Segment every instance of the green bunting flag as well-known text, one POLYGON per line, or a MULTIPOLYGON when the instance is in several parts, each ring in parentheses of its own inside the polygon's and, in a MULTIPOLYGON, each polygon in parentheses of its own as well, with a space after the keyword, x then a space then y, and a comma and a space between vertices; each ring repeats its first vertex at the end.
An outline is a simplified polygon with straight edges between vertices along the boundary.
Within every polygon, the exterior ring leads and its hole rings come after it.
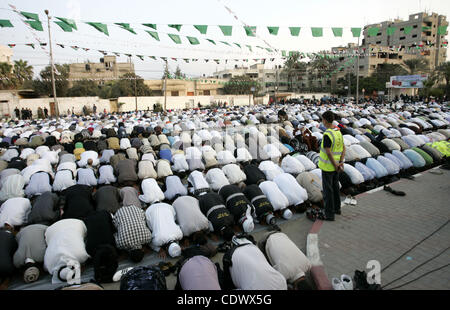
POLYGON ((273 27, 267 27, 270 34, 275 35, 277 35, 279 30, 279 27, 277 27, 271 26, 273 27))
POLYGON ((392 36, 395 32, 397 28, 395 27, 388 27, 386 31, 386 32, 388 36, 392 36))
POLYGON ((377 36, 377 35, 379 31, 379 27, 372 27, 368 29, 368 36, 371 37, 377 36))
POLYGON ((241 48, 241 45, 237 43, 233 43, 236 45, 240 48, 241 48))
POLYGON ((232 26, 219 25, 219 27, 221 30, 224 36, 231 36, 232 34, 232 26))
POLYGON ((248 48, 252 53, 252 49, 250 45, 246 45, 247 48, 248 46, 248 48))
POLYGON ((173 34, 168 34, 169 37, 177 44, 181 44, 181 40, 179 35, 173 34))
POLYGON ((31 19, 37 21, 39 21, 39 17, 38 14, 26 12, 21 11, 23 12, 21 12, 19 13, 28 19, 31 19))
POLYGON ((187 36, 187 38, 190 43, 190 44, 195 45, 196 45, 200 44, 199 40, 197 38, 193 37, 187 36))
POLYGON ((140 55, 135 55, 142 60, 143 62, 144 60, 144 56, 140 55))
POLYGON ((194 25, 194 29, 195 28, 202 34, 206 34, 208 26, 206 25, 194 25))
POLYGON ((16 46, 16 44, 8 44, 9 47, 12 48, 16 46))
MULTIPOLYGON (((80 48, 77 46, 71 46, 72 49, 77 50, 80 48)), ((120 56, 120 54, 116 53, 114 53, 118 56, 120 56)))
POLYGON ((423 26, 422 29, 422 31, 427 31, 432 30, 432 28, 428 26, 423 26))
POLYGON ((332 31, 335 37, 342 37, 343 33, 343 28, 332 28, 332 31))
POLYGON ((121 54, 117 52, 112 52, 118 57, 120 57, 121 54))
POLYGON ((208 41, 215 45, 216 45, 215 41, 214 41, 211 39, 205 39, 208 41))
POLYGON ((187 63, 189 63, 189 59, 182 59, 187 63))
POLYGON ((35 48, 34 44, 30 43, 28 44, 24 44, 27 46, 29 46, 33 48, 34 50, 35 48))
POLYGON ((170 24, 167 26, 175 29, 178 31, 180 31, 182 26, 181 24, 170 24))
POLYGON ((136 34, 136 32, 131 28, 129 23, 114 23, 119 26, 123 29, 128 31, 134 34, 136 34))
POLYGON ((446 35, 448 26, 440 26, 439 25, 437 34, 440 35, 446 35))
POLYGON ((408 35, 412 30, 413 28, 413 26, 405 26, 404 29, 404 34, 408 35))
POLYGON ((159 36, 157 32, 151 31, 146 30, 146 32, 150 34, 155 40, 160 41, 159 36))
POLYGON ((311 28, 313 38, 314 37, 322 37, 323 35, 323 28, 311 28))
POLYGON ((249 36, 255 37, 256 31, 256 26, 244 26, 245 31, 248 37, 249 36))
POLYGON ((147 27, 149 27, 155 30, 157 30, 157 26, 158 25, 154 24, 144 23, 146 24, 141 24, 147 27))
POLYGON ((272 53, 273 51, 273 50, 269 48, 265 48, 268 52, 272 53))
POLYGON ((222 43, 226 45, 231 46, 230 44, 224 41, 220 41, 220 43, 222 43))
POLYGON ((154 56, 150 56, 148 57, 154 60, 156 60, 156 57, 154 56))
POLYGON ((71 27, 65 23, 61 21, 55 21, 54 23, 58 25, 64 32, 72 32, 72 27, 71 27))
POLYGON ((43 31, 42 23, 40 21, 32 20, 30 21, 25 21, 25 23, 29 24, 32 28, 38 31, 43 31))
POLYGON ((85 23, 93 27, 99 31, 103 33, 108 36, 109 36, 109 31, 108 33, 107 25, 102 23, 94 22, 87 22, 85 23))
POLYGON ((59 19, 59 20, 64 23, 73 29, 77 30, 77 28, 76 24, 74 20, 65 18, 57 17, 55 18, 59 19))
POLYGON ((353 35, 353 37, 360 37, 361 35, 361 28, 351 28, 351 31, 353 35))
POLYGON ((0 27, 13 27, 13 26, 9 20, 0 20, 0 27))
POLYGON ((282 57, 286 57, 286 51, 284 50, 280 51, 282 52, 282 57))
POLYGON ((298 36, 300 32, 301 28, 302 27, 289 27, 290 32, 291 36, 298 36))

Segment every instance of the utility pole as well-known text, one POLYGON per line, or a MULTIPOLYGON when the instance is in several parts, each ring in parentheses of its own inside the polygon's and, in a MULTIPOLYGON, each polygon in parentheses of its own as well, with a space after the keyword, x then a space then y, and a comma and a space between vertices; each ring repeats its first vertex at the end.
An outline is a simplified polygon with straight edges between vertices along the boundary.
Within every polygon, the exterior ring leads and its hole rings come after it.
POLYGON ((54 74, 54 66, 52 48, 51 38, 50 25, 50 20, 49 11, 47 10, 45 10, 45 14, 47 15, 48 23, 49 40, 50 52, 51 72, 52 87, 53 91, 53 96, 54 98, 56 111, 57 119, 59 119, 59 107, 56 95, 55 81, 54 74))
POLYGON ((349 68, 348 73, 348 97, 352 96, 351 95, 351 71, 349 68))
POLYGON ((357 77, 356 94, 356 104, 360 103, 359 102, 359 76, 360 58, 360 45, 359 47, 360 41, 360 37, 358 37, 358 44, 357 61, 357 77))
POLYGON ((138 77, 134 76, 134 80, 135 96, 135 108, 136 114, 138 110, 137 105, 137 78, 138 77))
POLYGON ((278 65, 276 65, 276 80, 275 95, 275 103, 277 103, 277 93, 279 85, 278 82, 278 65))
MULTIPOLYGON (((167 75, 165 74, 164 85, 164 110, 166 113, 166 109, 167 93, 167 75)), ((168 67, 167 58, 165 61, 165 72, 166 74, 168 71, 168 67)))

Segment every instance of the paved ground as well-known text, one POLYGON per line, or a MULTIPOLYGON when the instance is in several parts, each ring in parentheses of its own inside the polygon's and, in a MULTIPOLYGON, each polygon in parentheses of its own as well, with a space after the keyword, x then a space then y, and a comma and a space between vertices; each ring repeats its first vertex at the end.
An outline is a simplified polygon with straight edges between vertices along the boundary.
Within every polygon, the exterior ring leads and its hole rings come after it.
MULTIPOLYGON (((364 270, 369 260, 379 260, 382 269, 450 219, 449 201, 450 197, 450 171, 444 170, 442 175, 437 175, 430 172, 440 170, 431 170, 422 173, 413 180, 402 179, 398 182, 391 184, 391 188, 406 192, 406 197, 396 196, 383 190, 372 193, 368 192, 357 196, 358 206, 344 206, 342 214, 335 222, 324 222, 319 233, 319 246, 321 257, 330 280, 343 274, 347 274, 353 277, 355 269, 364 270)), ((450 246, 450 223, 407 254, 381 274, 381 282, 382 286, 403 275, 450 246)), ((400 289, 412 289, 429 290, 450 289, 450 266, 439 271, 428 275, 400 289)), ((450 262, 450 251, 448 250, 441 255, 409 275, 387 287, 389 289, 407 282, 433 269, 438 268, 450 262)))
MULTIPOLYGON (((324 222, 319 233, 319 250, 329 279, 344 274, 353 275, 356 269, 363 270, 369 260, 378 260, 382 268, 393 261, 419 241, 450 219, 449 203, 450 197, 450 171, 442 170, 444 174, 439 176, 425 171, 414 180, 401 179, 399 182, 391 184, 392 188, 406 192, 406 197, 399 197, 385 191, 361 194, 357 197, 358 205, 354 207, 344 206, 342 215, 334 222, 324 222)), ((423 262, 450 246, 450 223, 382 273, 381 280, 383 285, 404 274, 423 262)), ((295 214, 290 221, 279 220, 279 226, 306 254, 306 237, 313 223, 300 214, 295 214)), ((450 266, 406 286, 401 289, 450 289, 450 266)), ((419 276, 426 272, 449 263, 449 251, 387 288, 393 288, 419 276)), ((34 289, 43 290, 56 288, 61 285, 52 285, 50 275, 43 275, 38 282, 27 285, 18 277, 13 280, 8 289, 34 289)), ((157 264, 160 260, 154 252, 149 252, 138 265, 148 265, 157 264)), ((257 241, 261 240, 267 228, 257 224, 253 235, 257 241)), ((82 281, 89 281, 93 276, 92 266, 82 272, 82 281)), ((171 275, 167 277, 167 287, 172 290, 175 285, 175 276, 171 275)), ((119 283, 103 284, 106 290, 119 290, 119 283)), ((127 259, 120 261, 119 269, 135 265, 127 259)), ((212 260, 221 264, 223 254, 219 253, 212 260)), ((177 261, 172 259, 172 264, 177 261)))

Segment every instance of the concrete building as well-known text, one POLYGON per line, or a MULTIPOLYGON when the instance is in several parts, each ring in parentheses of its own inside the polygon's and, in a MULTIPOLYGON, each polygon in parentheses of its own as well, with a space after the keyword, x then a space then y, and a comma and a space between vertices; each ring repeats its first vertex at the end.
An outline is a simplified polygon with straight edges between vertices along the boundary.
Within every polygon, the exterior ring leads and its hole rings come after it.
MULTIPOLYGON (((205 78, 201 78, 195 81, 172 79, 167 79, 167 96, 175 97, 176 96, 212 96, 219 95, 223 94, 223 85, 227 80, 223 79, 205 78)), ((164 80, 145 80, 144 83, 150 88, 152 92, 152 96, 164 96, 164 80)))
POLYGON ((404 46, 404 51, 417 57, 423 57, 428 60, 430 71, 446 61, 447 48, 443 44, 446 40, 447 31, 444 35, 438 33, 440 27, 444 27, 450 25, 446 20, 446 16, 435 13, 430 14, 422 12, 416 14, 410 15, 408 20, 395 19, 394 21, 385 21, 380 23, 365 26, 363 31, 364 37, 362 44, 363 47, 377 46, 390 47, 394 47, 404 46), (378 28, 377 34, 373 36, 369 36, 369 30, 378 28), (395 28, 395 31, 392 35, 388 35, 388 28, 395 28), (424 50, 415 48, 408 49, 410 47, 423 46, 426 48, 424 50), (404 32, 409 30, 408 35, 404 32))
POLYGON ((266 68, 264 64, 255 64, 248 67, 240 67, 236 66, 232 69, 224 70, 213 73, 213 77, 220 79, 225 79, 227 80, 233 77, 240 76, 246 76, 255 80, 261 85, 261 89, 260 94, 268 94, 273 95, 277 92, 288 92, 288 84, 287 75, 283 71, 283 70, 280 66, 276 66, 270 69, 266 68))
POLYGON ((92 79, 97 80, 101 84, 102 84, 109 79, 119 78, 127 73, 135 73, 134 64, 130 62, 120 63, 116 62, 116 56, 107 56, 100 58, 100 63, 75 63, 69 65, 69 86, 72 87, 74 80, 81 79, 92 79))
POLYGON ((12 58, 13 54, 13 50, 10 48, 9 47, 0 45, 0 62, 5 62, 11 65, 13 65, 12 58))

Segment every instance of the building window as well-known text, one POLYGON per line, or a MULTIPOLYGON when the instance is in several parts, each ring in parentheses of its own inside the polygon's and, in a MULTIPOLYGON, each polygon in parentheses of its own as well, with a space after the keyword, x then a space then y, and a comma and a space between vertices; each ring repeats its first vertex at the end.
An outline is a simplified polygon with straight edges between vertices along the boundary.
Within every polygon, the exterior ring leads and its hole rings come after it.
POLYGON ((210 90, 204 90, 203 93, 203 95, 208 96, 210 95, 210 90))
POLYGON ((400 31, 404 31, 404 28, 400 28, 400 31))
POLYGON ((417 38, 417 33, 416 35, 412 35, 412 38, 417 38))
POLYGON ((414 29, 418 28, 418 25, 414 25, 413 27, 414 29))
POLYGON ((179 91, 171 91, 171 96, 179 96, 179 91))
POLYGON ((381 41, 377 41, 376 44, 381 44, 381 41))
POLYGON ((400 40, 402 40, 406 39, 406 37, 400 37, 400 40))

